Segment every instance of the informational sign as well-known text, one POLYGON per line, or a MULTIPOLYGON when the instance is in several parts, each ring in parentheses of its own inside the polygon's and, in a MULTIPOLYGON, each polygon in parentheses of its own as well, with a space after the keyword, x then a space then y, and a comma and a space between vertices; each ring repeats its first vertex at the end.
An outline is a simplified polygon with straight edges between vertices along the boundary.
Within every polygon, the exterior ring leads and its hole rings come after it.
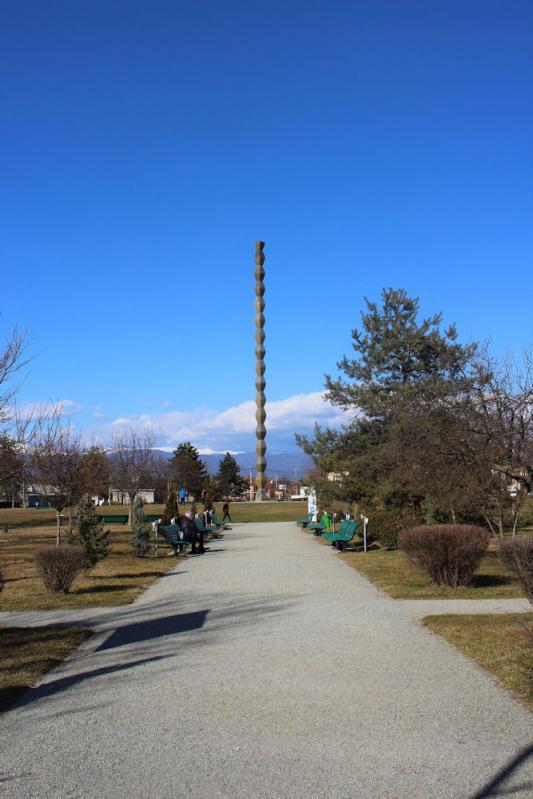
POLYGON ((308 496, 308 514, 312 514, 312 519, 315 523, 317 520, 317 503, 316 492, 314 489, 310 489, 308 496))

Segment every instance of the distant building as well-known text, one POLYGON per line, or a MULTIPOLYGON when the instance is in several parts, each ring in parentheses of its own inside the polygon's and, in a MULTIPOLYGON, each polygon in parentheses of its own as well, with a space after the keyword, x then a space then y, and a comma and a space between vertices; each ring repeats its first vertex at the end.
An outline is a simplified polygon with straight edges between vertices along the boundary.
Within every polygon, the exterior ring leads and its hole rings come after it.
POLYGON ((25 487, 23 499, 23 506, 29 508, 45 508, 50 507, 50 501, 58 495, 58 490, 53 486, 38 484, 30 484, 25 487))
POLYGON ((306 500, 311 490, 310 486, 305 486, 299 483, 292 483, 290 487, 290 492, 289 499, 292 501, 302 501, 306 500))
MULTIPOLYGON (((120 490, 115 488, 110 488, 109 495, 110 503, 115 504, 121 504, 130 505, 130 497, 129 492, 120 490)), ((153 504, 155 501, 155 489, 140 489, 136 494, 136 496, 140 496, 146 504, 153 504)))

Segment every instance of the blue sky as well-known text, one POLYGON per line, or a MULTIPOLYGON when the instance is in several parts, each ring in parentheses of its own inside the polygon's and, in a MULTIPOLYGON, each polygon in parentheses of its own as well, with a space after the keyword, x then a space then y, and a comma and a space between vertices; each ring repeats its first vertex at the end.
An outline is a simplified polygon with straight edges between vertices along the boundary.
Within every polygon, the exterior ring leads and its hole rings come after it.
POLYGON ((152 426, 164 447, 189 437, 201 447, 247 449, 253 441, 253 242, 266 240, 267 396, 270 401, 270 448, 293 448, 293 432, 308 430, 315 418, 337 424, 340 416, 322 403, 323 376, 350 347, 350 332, 358 323, 365 296, 375 300, 383 286, 400 286, 420 297, 424 313, 442 310, 446 322, 456 321, 462 339, 490 339, 494 352, 517 351, 532 337, 533 7, 529 1, 363 2, 233 2, 229 0, 93 2, 2 2, 1 29, 1 327, 28 323, 35 357, 18 401, 25 403, 64 399, 77 426, 105 437, 116 421, 152 426))

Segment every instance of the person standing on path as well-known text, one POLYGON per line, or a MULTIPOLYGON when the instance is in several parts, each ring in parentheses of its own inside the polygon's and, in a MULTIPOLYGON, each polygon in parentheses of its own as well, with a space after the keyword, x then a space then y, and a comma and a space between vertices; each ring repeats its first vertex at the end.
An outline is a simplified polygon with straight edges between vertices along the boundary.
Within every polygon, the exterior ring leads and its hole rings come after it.
POLYGON ((225 523, 227 519, 231 524, 231 518, 229 510, 229 501, 226 501, 223 506, 222 509, 223 517, 221 522, 225 523))
POLYGON ((184 487, 182 487, 179 492, 179 494, 180 504, 183 505, 185 504, 186 492, 184 487))

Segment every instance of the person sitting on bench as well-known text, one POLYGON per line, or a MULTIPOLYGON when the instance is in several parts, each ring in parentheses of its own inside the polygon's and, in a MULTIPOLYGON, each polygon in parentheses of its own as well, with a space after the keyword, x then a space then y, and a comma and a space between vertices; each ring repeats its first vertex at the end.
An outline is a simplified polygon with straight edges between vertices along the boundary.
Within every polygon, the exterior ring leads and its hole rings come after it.
POLYGON ((198 529, 194 523, 192 513, 191 511, 187 511, 180 519, 180 525, 183 532, 184 540, 191 544, 191 554, 196 554, 196 546, 198 543, 198 554, 204 554, 204 532, 198 529))

